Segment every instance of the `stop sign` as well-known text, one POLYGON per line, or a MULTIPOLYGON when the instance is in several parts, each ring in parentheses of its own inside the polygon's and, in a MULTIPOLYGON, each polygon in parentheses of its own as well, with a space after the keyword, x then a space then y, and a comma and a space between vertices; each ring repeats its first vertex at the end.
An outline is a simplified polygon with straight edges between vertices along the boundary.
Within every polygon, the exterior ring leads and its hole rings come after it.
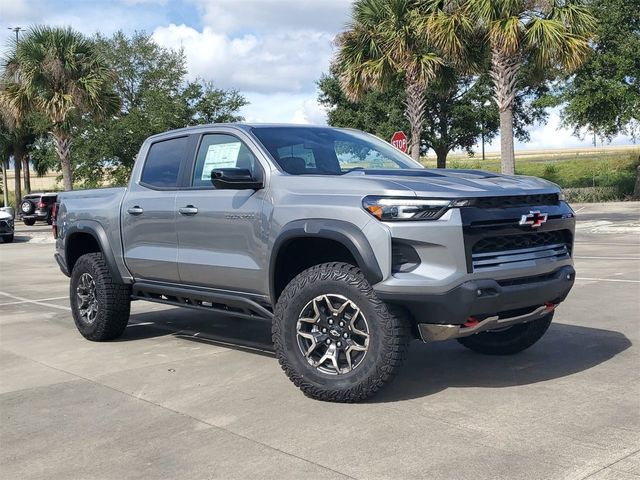
POLYGON ((396 131, 393 135, 390 143, 395 147, 405 153, 406 153, 408 144, 407 137, 405 133, 401 131, 396 131))

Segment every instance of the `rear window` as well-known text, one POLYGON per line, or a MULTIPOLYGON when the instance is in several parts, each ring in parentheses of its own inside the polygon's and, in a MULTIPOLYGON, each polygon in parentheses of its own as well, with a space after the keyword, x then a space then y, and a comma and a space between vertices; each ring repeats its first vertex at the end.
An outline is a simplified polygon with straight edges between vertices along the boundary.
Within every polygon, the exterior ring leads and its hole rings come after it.
POLYGON ((174 187, 178 186, 178 179, 181 162, 183 161, 185 156, 188 142, 187 136, 157 142, 151 145, 143 169, 141 179, 141 183, 155 187, 174 187))

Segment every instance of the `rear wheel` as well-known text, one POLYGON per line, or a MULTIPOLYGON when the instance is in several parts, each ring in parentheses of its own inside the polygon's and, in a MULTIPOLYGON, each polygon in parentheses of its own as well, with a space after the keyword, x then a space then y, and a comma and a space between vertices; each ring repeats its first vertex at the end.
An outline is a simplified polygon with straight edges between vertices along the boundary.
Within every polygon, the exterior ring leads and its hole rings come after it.
POLYGON ((458 342, 475 352, 492 355, 508 355, 518 353, 528 348, 541 339, 551 324, 553 317, 553 311, 543 317, 533 321, 516 325, 496 331, 488 331, 465 337, 459 338, 458 342))
POLYGON ((23 223, 28 226, 32 226, 35 224, 36 220, 33 218, 25 218, 24 220, 23 218, 23 223))
POLYGON ((71 277, 70 288, 70 297, 72 312, 77 329, 86 339, 94 341, 105 341, 112 340, 121 336, 127 325, 130 312, 130 299, 131 291, 130 286, 117 282, 113 279, 101 253, 90 253, 80 257, 74 266, 71 277))
POLYGON ((370 397, 393 378, 406 357, 410 335, 409 322, 400 313, 392 314, 386 304, 379 300, 358 268, 345 263, 326 263, 306 270, 293 279, 283 292, 275 308, 273 324, 273 339, 278 360, 291 381, 307 395, 320 400, 342 402, 356 402, 370 397))

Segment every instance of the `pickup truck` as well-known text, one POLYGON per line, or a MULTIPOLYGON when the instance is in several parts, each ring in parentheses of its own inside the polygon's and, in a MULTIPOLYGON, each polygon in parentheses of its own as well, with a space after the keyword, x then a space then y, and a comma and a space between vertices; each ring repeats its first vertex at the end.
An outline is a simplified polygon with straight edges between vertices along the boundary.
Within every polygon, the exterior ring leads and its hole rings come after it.
POLYGON ((410 341, 415 338, 428 342, 455 339, 470 350, 491 355, 515 354, 535 344, 549 328, 556 306, 567 297, 575 278, 572 258, 575 217, 557 185, 541 179, 469 170, 428 170, 384 141, 357 130, 312 126, 221 124, 187 128, 149 137, 141 147, 127 187, 61 193, 58 204, 56 258, 63 273, 70 276, 70 302, 75 323, 82 336, 93 341, 107 341, 124 334, 132 300, 145 300, 243 318, 260 318, 271 322, 276 357, 291 381, 310 397, 326 401, 355 402, 370 397, 393 378, 406 357, 410 341))

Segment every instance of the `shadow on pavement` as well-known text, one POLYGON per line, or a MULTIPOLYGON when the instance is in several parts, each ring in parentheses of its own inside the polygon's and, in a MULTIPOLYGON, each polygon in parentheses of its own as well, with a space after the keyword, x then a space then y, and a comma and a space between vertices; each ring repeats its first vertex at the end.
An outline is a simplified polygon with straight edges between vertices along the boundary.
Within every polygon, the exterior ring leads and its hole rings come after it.
MULTIPOLYGON (((630 347, 633 343, 624 335, 615 331, 557 323, 553 323, 546 335, 540 342, 522 353, 512 356, 486 356, 472 352, 454 341, 427 344, 417 341, 412 342, 407 361, 394 382, 369 401, 373 403, 388 402, 424 397, 451 387, 472 387, 499 388, 530 384, 560 378, 587 370, 607 361, 630 347)), ((162 311, 133 314, 126 332, 119 341, 131 341, 144 338, 172 335, 189 340, 223 346, 234 349, 272 356, 273 348, 271 341, 270 322, 262 320, 248 320, 209 314, 204 312, 176 308, 162 311), (146 322, 154 322, 149 325, 134 325, 146 322)))
POLYGON ((14 238, 13 243, 25 243, 29 242, 32 238, 31 236, 27 235, 20 235, 14 234, 14 238))

